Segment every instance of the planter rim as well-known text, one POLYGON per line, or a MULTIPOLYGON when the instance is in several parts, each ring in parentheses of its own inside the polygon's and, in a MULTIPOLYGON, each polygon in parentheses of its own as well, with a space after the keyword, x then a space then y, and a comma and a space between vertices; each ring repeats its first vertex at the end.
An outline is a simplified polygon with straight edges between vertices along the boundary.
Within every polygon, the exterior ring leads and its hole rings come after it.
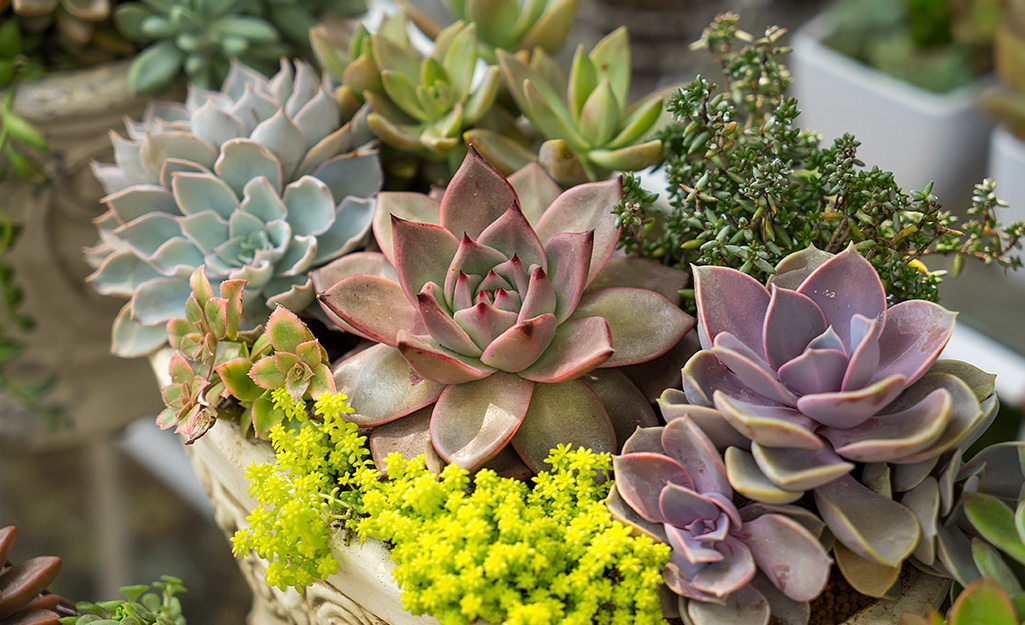
POLYGON ((974 105, 981 91, 997 82, 995 75, 989 74, 978 78, 969 84, 949 92, 941 94, 921 89, 838 52, 822 42, 834 27, 831 16, 826 12, 822 12, 794 32, 792 46, 794 56, 800 55, 807 63, 822 66, 831 66, 833 71, 861 89, 889 99, 901 101, 906 105, 926 115, 944 115, 951 111, 974 105))
POLYGON ((133 59, 129 58, 109 62, 83 69, 60 71, 47 74, 38 80, 22 82, 17 86, 13 106, 23 116, 33 121, 48 119, 70 113, 87 115, 109 111, 114 103, 137 97, 129 90, 127 76, 129 67, 133 59), (69 109, 69 102, 75 105, 69 109))

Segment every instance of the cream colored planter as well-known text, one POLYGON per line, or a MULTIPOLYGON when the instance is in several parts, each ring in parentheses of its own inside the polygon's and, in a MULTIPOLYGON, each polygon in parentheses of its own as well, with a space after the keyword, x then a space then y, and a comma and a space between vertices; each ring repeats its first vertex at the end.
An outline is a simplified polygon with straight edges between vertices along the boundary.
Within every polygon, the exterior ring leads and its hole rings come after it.
POLYGON ((836 52, 821 42, 832 28, 825 13, 795 32, 790 63, 793 75, 792 95, 797 96, 802 113, 798 120, 801 127, 820 132, 824 145, 849 132, 862 142, 857 155, 869 167, 878 165, 881 169, 894 172, 896 181, 907 191, 920 190, 931 180, 935 181, 934 192, 949 210, 969 203, 973 185, 981 180, 988 139, 993 123, 976 108, 978 93, 993 80, 984 80, 948 94, 936 94, 914 87, 836 52))
MULTIPOLYGON (((59 385, 48 399, 63 406, 74 420, 77 432, 65 432, 58 437, 80 438, 83 431, 99 434, 121 427, 136 418, 160 410, 160 395, 149 371, 137 361, 118 359, 109 354, 111 324, 123 301, 96 294, 83 280, 92 271, 83 260, 82 248, 96 244, 97 232, 91 221, 104 210, 98 200, 105 194, 93 177, 89 165, 92 160, 112 161, 109 131, 123 132, 123 117, 141 117, 146 101, 130 96, 126 82, 127 61, 76 72, 55 74, 37 82, 19 84, 13 110, 39 127, 48 138, 52 151, 44 157, 44 167, 53 182, 40 188, 18 180, 12 174, 0 186, 0 202, 23 230, 13 250, 4 254, 0 261, 14 265, 16 283, 25 291, 21 311, 35 318, 37 330, 25 336, 26 353, 12 369, 32 380, 56 373, 59 385)), ((36 442, 54 442, 52 437, 39 437, 44 427, 41 420, 25 416, 15 419, 8 399, 0 404, 5 418, 0 420, 0 437, 30 437, 36 442)))

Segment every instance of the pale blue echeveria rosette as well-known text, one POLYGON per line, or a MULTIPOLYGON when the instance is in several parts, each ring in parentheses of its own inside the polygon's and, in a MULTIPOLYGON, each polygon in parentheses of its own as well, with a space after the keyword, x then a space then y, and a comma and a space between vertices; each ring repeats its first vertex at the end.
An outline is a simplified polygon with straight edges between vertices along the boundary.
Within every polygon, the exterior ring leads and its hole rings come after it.
POLYGON ((912 511, 864 484, 870 476, 893 467, 901 472, 926 474, 943 456, 968 447, 991 422, 998 404, 992 388, 979 395, 975 381, 987 376, 967 363, 936 360, 953 332, 955 314, 930 301, 910 300, 889 307, 884 287, 873 266, 852 247, 835 256, 812 247, 784 258, 766 287, 740 271, 721 267, 699 267, 694 269, 700 350, 683 368, 683 391, 666 390, 659 401, 667 420, 687 414, 725 451, 725 464, 732 487, 745 497, 770 504, 794 503, 810 490, 819 513, 837 539, 834 555, 854 588, 886 592, 872 578, 895 577, 900 565, 914 550, 922 532, 912 511))
MULTIPOLYGON (((337 388, 348 395, 355 412, 347 417, 362 426, 375 426, 425 415, 431 443, 442 459, 470 470, 479 467, 508 446, 535 472, 540 470, 551 448, 562 442, 612 452, 636 426, 656 423, 649 402, 620 367, 653 360, 669 352, 692 327, 694 320, 678 307, 678 294, 687 274, 638 258, 613 257, 619 234, 611 211, 623 198, 618 179, 581 185, 563 192, 536 162, 507 179, 472 149, 440 198, 412 193, 380 193, 373 230, 382 253, 351 254, 314 273, 320 301, 340 324, 377 344, 335 365, 337 388)), ((374 450, 376 430, 369 440, 374 450)))
POLYGON ((118 356, 140 356, 166 343, 166 321, 184 316, 191 272, 203 264, 211 281, 246 279, 244 331, 264 322, 276 303, 298 312, 314 301, 309 270, 362 247, 371 228, 373 197, 383 183, 380 165, 362 110, 351 120, 342 120, 330 89, 306 63, 283 61, 280 72, 270 79, 236 62, 220 91, 191 90, 186 102, 152 104, 141 122, 127 121, 127 139, 112 133, 115 164, 94 164, 94 173, 109 194, 104 200, 109 210, 96 220, 101 242, 86 253, 96 270, 88 280, 99 292, 130 299, 114 322, 112 349, 118 356))

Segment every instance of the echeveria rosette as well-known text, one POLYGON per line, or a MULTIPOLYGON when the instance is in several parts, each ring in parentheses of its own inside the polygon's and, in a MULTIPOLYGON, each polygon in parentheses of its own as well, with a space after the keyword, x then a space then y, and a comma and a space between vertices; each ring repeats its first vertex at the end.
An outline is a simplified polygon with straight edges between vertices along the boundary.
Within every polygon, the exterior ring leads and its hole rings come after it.
POLYGON ((109 210, 97 220, 101 242, 86 255, 97 270, 88 279, 99 292, 131 299, 114 322, 113 352, 127 357, 145 354, 165 343, 167 320, 184 316, 191 272, 204 265, 210 281, 245 279, 243 331, 262 323, 277 303, 297 312, 314 301, 308 271, 362 246, 370 230, 374 196, 383 181, 375 148, 364 144, 370 139, 363 113, 343 126, 332 94, 307 64, 283 62, 281 71, 270 80, 240 64, 235 64, 221 92, 192 89, 185 104, 159 103, 152 105, 142 122, 127 122, 128 139, 112 134, 116 164, 94 166, 94 172, 109 194, 104 200, 109 210))
POLYGON ((725 460, 731 484, 744 496, 768 503, 790 503, 812 490, 819 513, 839 540, 834 552, 843 572, 855 587, 865 593, 871 581, 896 572, 918 543, 921 529, 910 510, 856 480, 852 473, 861 464, 932 465, 940 455, 970 444, 986 426, 996 407, 995 395, 980 400, 967 380, 976 369, 964 363, 933 365, 953 331, 955 314, 927 301, 906 301, 888 308, 884 287, 870 263, 851 247, 836 256, 809 247, 782 260, 767 287, 739 271, 721 267, 695 268, 698 334, 703 350, 691 357, 683 371, 684 392, 667 391, 660 400, 666 417, 690 413, 726 449, 725 460))
MULTIPOLYGON (((558 443, 581 445, 597 451, 616 450, 615 420, 631 423, 620 427, 628 433, 639 423, 654 424, 654 416, 646 399, 616 367, 648 361, 668 352, 692 326, 694 320, 664 295, 644 287, 615 285, 588 291, 603 268, 621 268, 626 259, 611 259, 620 234, 610 210, 623 199, 619 180, 581 185, 560 194, 559 186, 535 164, 506 179, 472 149, 440 199, 413 193, 380 193, 375 218, 375 235, 383 254, 365 253, 343 258, 314 274, 321 303, 345 325, 378 344, 339 363, 334 370, 339 391, 348 394, 356 411, 352 418, 362 426, 382 425, 423 409, 431 410, 430 439, 442 459, 471 470, 494 456, 510 443, 532 470, 539 470, 550 449, 558 443), (395 278, 384 277, 394 265, 395 278)), ((675 291, 686 275, 643 260, 631 265, 633 286, 658 281, 675 291)))
POLYGON ((615 484, 608 502, 610 510, 621 520, 672 546, 672 554, 663 574, 667 587, 680 596, 680 609, 694 625, 710 625, 720 623, 768 624, 771 615, 777 623, 805 624, 809 614, 807 602, 820 595, 828 579, 832 560, 813 531, 784 512, 800 510, 792 507, 754 504, 737 509, 724 464, 713 443, 688 416, 671 420, 665 427, 640 428, 625 442, 622 455, 613 456, 615 484))

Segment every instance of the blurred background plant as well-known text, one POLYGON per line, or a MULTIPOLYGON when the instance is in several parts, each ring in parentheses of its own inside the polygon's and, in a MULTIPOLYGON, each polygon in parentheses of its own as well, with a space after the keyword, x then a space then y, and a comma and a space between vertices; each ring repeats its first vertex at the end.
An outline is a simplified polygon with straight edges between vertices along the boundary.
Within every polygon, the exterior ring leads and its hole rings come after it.
POLYGON ((824 42, 839 52, 910 84, 937 93, 944 93, 967 85, 992 68, 992 39, 1004 9, 1005 0, 844 0, 833 6, 831 18, 834 28, 824 42))
POLYGON ((995 28, 993 47, 995 69, 1002 84, 1002 88, 987 92, 979 103, 983 109, 1000 120, 1020 139, 1025 140, 1025 0, 1003 0, 1005 7, 1004 17, 995 28))

